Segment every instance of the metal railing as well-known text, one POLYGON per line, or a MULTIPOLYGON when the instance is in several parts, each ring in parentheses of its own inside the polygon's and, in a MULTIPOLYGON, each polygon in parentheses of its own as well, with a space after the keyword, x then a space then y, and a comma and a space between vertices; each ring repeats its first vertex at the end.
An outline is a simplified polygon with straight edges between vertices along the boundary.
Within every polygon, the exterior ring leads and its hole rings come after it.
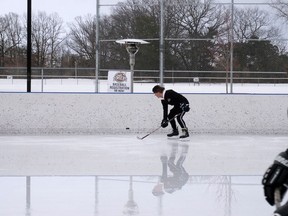
MULTIPOLYGON (((197 84, 201 83, 212 84, 230 83, 229 71, 194 71, 166 70, 164 73, 164 83, 178 83, 197 84)), ((32 80, 41 80, 41 92, 44 92, 43 87, 46 84, 47 80, 59 80, 61 85, 63 80, 74 79, 78 86, 78 80, 95 80, 95 68, 32 68, 32 80)), ((260 84, 284 84, 288 83, 287 72, 278 72, 268 71, 264 72, 258 71, 234 71, 233 83, 238 83, 243 84, 247 83, 260 84)), ((15 84, 15 80, 25 80, 27 76, 26 73, 26 68, 21 67, 2 67, 0 70, 0 80, 6 80, 6 83, 15 84)), ((134 70, 134 83, 160 83, 160 79, 159 70, 134 70)), ((108 71, 111 69, 101 69, 98 75, 98 80, 107 80, 108 76, 108 71)), ((120 69, 112 69, 116 71, 120 69)))

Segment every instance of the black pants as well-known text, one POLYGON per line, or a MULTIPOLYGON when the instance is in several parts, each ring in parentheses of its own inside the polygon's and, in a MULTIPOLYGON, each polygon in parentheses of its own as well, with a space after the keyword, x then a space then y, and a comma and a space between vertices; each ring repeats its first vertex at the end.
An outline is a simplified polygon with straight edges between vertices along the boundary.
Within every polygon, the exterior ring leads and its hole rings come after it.
MULTIPOLYGON (((181 114, 177 116, 177 121, 179 124, 181 128, 186 128, 186 124, 184 120, 183 121, 183 117, 185 114, 180 107, 173 107, 170 111, 168 115, 168 119, 172 119, 175 115, 179 114, 181 114)), ((170 121, 170 123, 173 129, 175 130, 177 129, 175 120, 174 119, 170 121)))

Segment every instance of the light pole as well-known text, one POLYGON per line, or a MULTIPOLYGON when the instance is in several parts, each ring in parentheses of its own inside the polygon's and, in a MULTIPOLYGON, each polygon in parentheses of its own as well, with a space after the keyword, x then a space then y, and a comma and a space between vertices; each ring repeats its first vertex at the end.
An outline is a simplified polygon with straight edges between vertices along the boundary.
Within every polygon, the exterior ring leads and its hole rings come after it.
POLYGON ((99 55, 100 44, 99 37, 99 28, 100 12, 99 14, 100 7, 99 0, 96 0, 96 16, 95 14, 96 20, 96 29, 95 33, 96 39, 95 56, 95 92, 98 93, 99 89, 99 85, 98 87, 99 81, 99 67, 100 69, 99 62, 100 64, 99 55))
POLYGON ((231 25, 230 30, 231 28, 230 41, 230 92, 232 95, 233 91, 233 69, 234 71, 233 64, 233 60, 234 56, 233 58, 234 50, 234 0, 231 0, 231 25))
POLYGON ((32 37, 32 23, 32 0, 27 0, 27 92, 31 92, 31 79, 32 73, 31 64, 32 46, 32 41, 31 43, 32 37))
POLYGON ((142 44, 148 44, 149 42, 143 40, 137 39, 125 39, 121 40, 117 40, 116 42, 120 44, 124 44, 129 55, 130 61, 129 59, 131 74, 131 93, 133 93, 134 89, 133 87, 134 83, 134 75, 135 57, 136 54, 139 50, 139 45, 142 44))

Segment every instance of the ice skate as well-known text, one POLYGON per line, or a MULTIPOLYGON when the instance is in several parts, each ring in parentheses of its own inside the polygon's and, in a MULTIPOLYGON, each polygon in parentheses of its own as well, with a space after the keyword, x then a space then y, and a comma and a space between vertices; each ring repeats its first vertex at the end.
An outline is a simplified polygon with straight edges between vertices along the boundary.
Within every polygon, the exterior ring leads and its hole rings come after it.
POLYGON ((173 129, 173 131, 171 133, 167 134, 167 138, 168 137, 178 136, 179 134, 179 133, 178 129, 173 129))
POLYGON ((182 128, 182 135, 178 138, 183 139, 185 139, 189 137, 188 129, 186 128, 182 128))

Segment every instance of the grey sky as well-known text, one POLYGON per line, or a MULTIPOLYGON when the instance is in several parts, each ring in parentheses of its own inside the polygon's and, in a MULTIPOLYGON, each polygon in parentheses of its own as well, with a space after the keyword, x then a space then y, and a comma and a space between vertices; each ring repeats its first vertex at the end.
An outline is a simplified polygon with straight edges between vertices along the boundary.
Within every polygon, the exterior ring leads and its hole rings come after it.
MULTIPOLYGON (((32 0, 32 8, 33 12, 41 11, 45 11, 49 14, 55 12, 57 12, 60 17, 66 22, 73 22, 74 18, 78 16, 82 16, 88 14, 95 14, 96 10, 96 0, 48 0, 50 1, 44 0, 32 0)), ((6 14, 10 12, 14 12, 21 15, 27 12, 27 0, 1 0, 0 9, 0 15, 6 14)), ((270 0, 234 0, 235 3, 265 3, 270 2, 270 0)), ((125 0, 99 0, 100 5, 112 5, 122 1, 127 1, 125 0)), ((111 10, 112 6, 100 6, 100 14, 108 14, 111 10)), ((268 5, 261 5, 241 5, 244 7, 252 7, 256 6, 262 9, 267 9, 268 5)), ((227 3, 231 3, 232 0, 214 0, 217 2, 227 3)), ((287 25, 286 25, 281 28, 286 33, 287 25)), ((236 7, 241 7, 240 5, 236 5, 236 7)), ((279 24, 281 25, 281 21, 279 24)))
MULTIPOLYGON (((95 14, 96 10, 96 0, 51 0, 47 1, 43 0, 32 0, 32 11, 45 11, 49 13, 57 12, 65 21, 69 22, 73 21, 75 17, 88 14, 95 14)), ((27 0, 1 0, 0 15, 6 14, 10 12, 14 12, 20 15, 26 13, 27 9, 27 0)), ((100 0, 101 5, 111 4, 115 4, 122 0, 100 0)), ((109 13, 111 6, 103 6, 99 8, 101 14, 105 13, 109 13)))
MULTIPOLYGON (((89 13, 91 14, 95 14, 96 8, 96 0, 48 0, 50 1, 42 0, 32 0, 32 6, 34 11, 45 11, 49 13, 57 12, 64 20, 69 22, 74 20, 74 17, 84 15, 89 13)), ((0 15, 6 14, 10 12, 14 12, 20 14, 26 13, 27 5, 27 0, 1 0, 0 11, 0 15)), ((269 0, 234 0, 235 3, 246 2, 260 3, 269 2, 269 0)), ((101 5, 114 4, 121 1, 126 1, 124 0, 99 0, 101 5)), ((100 14, 109 13, 111 7, 107 6, 100 7, 100 14)), ((215 0, 221 2, 230 3, 232 0, 215 0)))

